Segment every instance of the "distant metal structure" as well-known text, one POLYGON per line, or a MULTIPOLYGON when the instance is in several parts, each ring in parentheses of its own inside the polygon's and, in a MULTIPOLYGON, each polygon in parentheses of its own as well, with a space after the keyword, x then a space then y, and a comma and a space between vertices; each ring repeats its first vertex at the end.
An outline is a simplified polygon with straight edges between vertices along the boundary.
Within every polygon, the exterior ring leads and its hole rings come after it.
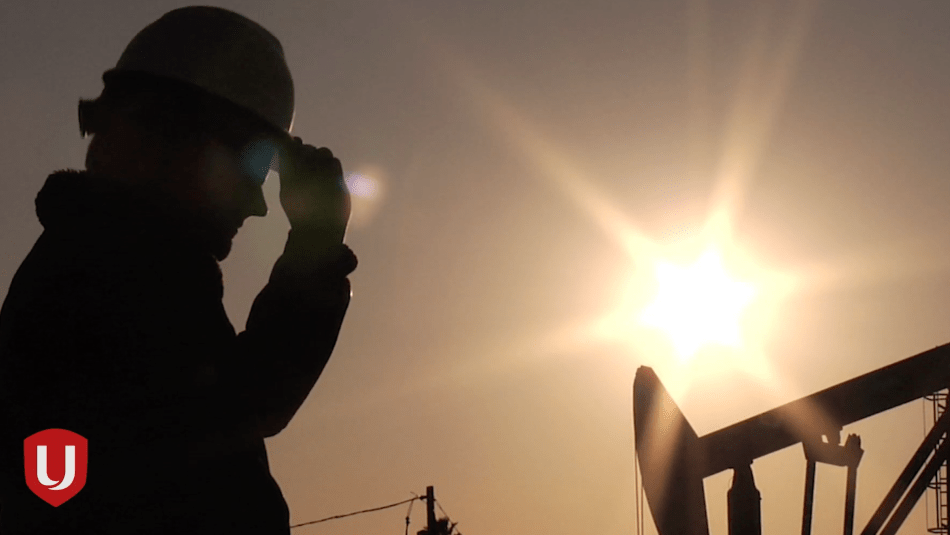
MULTIPOLYGON (((932 516, 928 513, 928 533, 947 535, 950 522, 948 518, 948 479, 947 463, 945 462, 940 468, 929 486, 935 507, 932 516)), ((932 423, 936 423, 939 417, 947 410, 948 390, 942 390, 924 398, 931 402, 932 413, 932 423)))
MULTIPOLYGON (((841 445, 841 432, 844 426, 917 399, 934 396, 950 386, 950 343, 879 369, 708 434, 699 438, 652 369, 639 367, 634 383, 634 405, 635 447, 646 497, 659 535, 709 535, 703 484, 704 478, 731 468, 734 480, 727 497, 729 535, 761 535, 760 493, 755 486, 751 462, 755 459, 799 443, 803 445, 806 467, 801 534, 810 535, 816 463, 848 467, 843 534, 853 534, 857 469, 863 454, 859 437, 852 435, 841 445)), ((947 459, 950 454, 950 441, 945 441, 950 425, 950 412, 946 411, 947 396, 935 402, 944 408, 934 416, 934 424, 868 522, 860 535, 894 535, 928 487, 939 493, 936 529, 933 533, 947 533, 947 459)))

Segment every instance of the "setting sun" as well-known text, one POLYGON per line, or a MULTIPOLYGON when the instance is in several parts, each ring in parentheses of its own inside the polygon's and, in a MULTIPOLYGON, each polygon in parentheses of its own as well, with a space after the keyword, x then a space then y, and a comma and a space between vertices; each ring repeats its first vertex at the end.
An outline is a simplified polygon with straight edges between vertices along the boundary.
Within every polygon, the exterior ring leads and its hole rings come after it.
POLYGON ((743 342, 740 323, 742 313, 755 295, 755 288, 749 283, 736 280, 725 271, 720 254, 715 249, 709 249, 691 266, 681 266, 658 260, 655 265, 657 289, 655 300, 643 310, 640 320, 646 326, 658 329, 668 336, 679 357, 684 360, 691 358, 700 348, 708 344, 716 344, 731 347, 741 347, 743 342))

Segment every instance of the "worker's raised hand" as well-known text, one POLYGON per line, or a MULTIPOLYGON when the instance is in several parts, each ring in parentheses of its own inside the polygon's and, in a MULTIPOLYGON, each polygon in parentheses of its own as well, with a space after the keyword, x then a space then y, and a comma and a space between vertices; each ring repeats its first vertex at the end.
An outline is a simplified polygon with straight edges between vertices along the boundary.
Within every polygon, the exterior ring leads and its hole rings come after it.
POLYGON ((303 143, 299 137, 295 137, 292 142, 285 144, 279 151, 280 202, 293 229, 316 231, 325 235, 333 243, 342 243, 351 210, 349 194, 345 184, 341 162, 326 148, 317 148, 303 143))

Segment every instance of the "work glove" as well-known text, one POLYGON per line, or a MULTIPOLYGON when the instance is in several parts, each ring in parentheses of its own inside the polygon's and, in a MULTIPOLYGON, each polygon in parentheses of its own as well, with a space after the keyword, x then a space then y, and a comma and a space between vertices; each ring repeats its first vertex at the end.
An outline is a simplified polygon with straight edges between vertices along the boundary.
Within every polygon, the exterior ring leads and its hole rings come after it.
POLYGON ((304 264, 319 267, 327 274, 334 273, 338 276, 345 276, 356 268, 356 257, 343 242, 351 210, 350 196, 345 183, 341 162, 326 148, 317 148, 306 144, 297 136, 291 141, 284 142, 278 149, 281 205, 291 225, 291 230, 285 254, 292 263, 295 258, 304 264))
POLYGON ((318 148, 303 143, 300 137, 295 137, 292 142, 288 141, 278 150, 281 205, 291 225, 291 229, 320 235, 321 240, 325 239, 327 245, 342 244, 351 210, 351 201, 345 184, 341 162, 326 148, 318 148))

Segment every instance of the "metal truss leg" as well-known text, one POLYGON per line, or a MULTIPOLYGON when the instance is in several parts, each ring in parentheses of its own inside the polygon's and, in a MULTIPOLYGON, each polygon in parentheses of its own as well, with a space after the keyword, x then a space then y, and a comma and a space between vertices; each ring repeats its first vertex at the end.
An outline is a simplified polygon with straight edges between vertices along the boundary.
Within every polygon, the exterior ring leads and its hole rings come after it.
MULTIPOLYGON (((946 411, 938 420, 918 448, 892 487, 868 522, 861 535, 876 535, 881 529, 890 514, 911 483, 915 475, 919 473, 926 460, 950 427, 950 411, 946 411)), ((923 487, 925 488, 930 479, 923 479, 923 487)), ((937 463, 934 473, 941 466, 937 463)), ((945 442, 938 451, 943 448, 949 442, 945 442)), ((919 497, 919 494, 914 498, 914 504, 919 497)), ((920 477, 915 483, 920 482, 920 477)), ((887 525, 892 526, 893 522, 887 525)), ((896 526, 892 529, 896 531, 896 526)))
POLYGON ((815 476, 816 472, 816 462, 808 458, 806 466, 806 474, 802 524, 802 535, 811 535, 812 520, 814 496, 815 476))

